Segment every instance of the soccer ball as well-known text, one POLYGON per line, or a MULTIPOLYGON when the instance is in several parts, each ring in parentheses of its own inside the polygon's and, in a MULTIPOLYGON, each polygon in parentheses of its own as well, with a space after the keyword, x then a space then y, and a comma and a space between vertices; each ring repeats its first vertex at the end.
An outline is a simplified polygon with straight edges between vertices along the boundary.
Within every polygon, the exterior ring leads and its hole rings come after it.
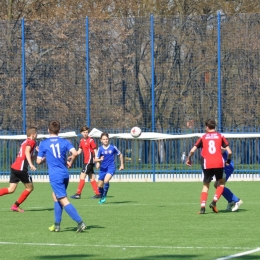
POLYGON ((132 137, 137 138, 141 135, 142 132, 140 128, 136 126, 137 127, 133 127, 131 130, 131 133, 132 137))

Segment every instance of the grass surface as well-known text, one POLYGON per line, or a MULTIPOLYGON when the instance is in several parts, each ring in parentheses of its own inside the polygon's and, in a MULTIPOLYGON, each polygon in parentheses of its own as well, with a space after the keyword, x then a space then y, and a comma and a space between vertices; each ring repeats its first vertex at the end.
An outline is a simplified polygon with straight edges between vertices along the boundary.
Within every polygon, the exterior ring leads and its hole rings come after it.
MULTIPOLYGON (((171 259, 217 259, 228 256, 254 250, 260 246, 260 240, 259 215, 260 211, 259 194, 259 182, 231 182, 226 186, 233 190, 244 202, 238 212, 225 212, 227 202, 222 198, 218 203, 219 214, 213 213, 208 207, 213 195, 214 190, 213 185, 211 188, 205 215, 198 215, 199 207, 199 200, 202 183, 111 183, 107 201, 104 205, 98 205, 98 199, 90 199, 92 192, 90 184, 86 183, 81 200, 71 200, 88 226, 87 230, 80 234, 75 233, 77 225, 64 213, 60 232, 49 232, 48 227, 53 224, 53 204, 51 196, 51 189, 48 183, 35 183, 35 190, 22 205, 24 213, 11 212, 10 207, 24 189, 20 183, 15 193, 0 197, 0 212, 1 218, 0 241, 0 259, 101 259, 162 260, 171 259)), ((235 259, 260 259, 260 250, 252 253, 247 253, 235 259)), ((70 183, 68 190, 68 195, 74 194, 78 183, 70 183)), ((7 187, 8 183, 0 183, 0 187, 7 187)))

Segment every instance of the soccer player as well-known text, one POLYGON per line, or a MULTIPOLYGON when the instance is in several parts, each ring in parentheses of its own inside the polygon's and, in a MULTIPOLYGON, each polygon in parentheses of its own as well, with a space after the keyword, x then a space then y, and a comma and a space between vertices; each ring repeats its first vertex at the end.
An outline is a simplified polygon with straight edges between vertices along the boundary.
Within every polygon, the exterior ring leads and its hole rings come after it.
POLYGON ((100 162, 100 166, 98 182, 99 190, 101 197, 100 201, 97 203, 101 204, 105 203, 108 190, 110 185, 109 182, 112 178, 116 170, 115 159, 115 155, 118 155, 120 159, 120 165, 119 170, 123 170, 124 169, 124 165, 123 156, 116 146, 109 144, 109 137, 108 133, 105 132, 101 134, 101 141, 102 145, 98 148, 97 155, 95 159, 95 162, 100 162))
POLYGON ((85 179, 88 174, 89 180, 90 178, 90 183, 95 194, 96 195, 92 197, 94 198, 100 198, 100 194, 98 188, 98 186, 95 179, 94 168, 94 158, 96 155, 97 151, 97 147, 94 140, 90 137, 88 136, 89 132, 89 128, 87 126, 83 126, 80 131, 83 137, 80 141, 78 150, 77 152, 79 156, 83 150, 84 160, 84 165, 80 174, 80 179, 77 190, 75 195, 74 195, 70 197, 74 199, 79 199, 81 198, 81 194, 85 184, 85 179))
POLYGON ((26 131, 27 139, 21 144, 20 149, 17 156, 15 160, 11 166, 10 184, 8 188, 4 188, 0 189, 0 196, 1 196, 13 193, 16 189, 20 180, 24 185, 25 189, 15 203, 12 205, 11 210, 17 212, 24 212, 24 210, 20 208, 20 204, 22 204, 30 194, 34 188, 31 176, 29 174, 28 170, 28 166, 31 168, 29 169, 35 172, 36 168, 33 164, 34 159, 35 161, 35 156, 33 156, 34 150, 36 146, 37 131, 37 127, 31 126, 33 127, 28 127, 26 131))
POLYGON ((223 178, 223 172, 225 164, 228 165, 231 163, 232 150, 229 147, 229 143, 223 135, 215 131, 216 123, 214 119, 209 119, 205 121, 206 130, 206 134, 199 138, 189 153, 186 164, 191 167, 191 157, 198 148, 201 148, 201 159, 202 168, 204 175, 203 182, 203 186, 200 199, 201 208, 199 214, 205 214, 205 207, 208 195, 209 186, 211 181, 214 175, 219 184, 214 195, 213 200, 209 206, 215 213, 218 213, 216 203, 222 194, 224 189, 225 181, 223 178), (222 147, 226 149, 228 154, 226 162, 224 160, 222 156, 222 147))
MULTIPOLYGON (((228 202, 226 210, 234 212, 238 210, 241 205, 242 205, 243 201, 236 196, 236 195, 232 193, 230 189, 228 189, 225 185, 222 195, 227 201, 228 202)), ((225 165, 224 170, 225 173, 223 177, 224 181, 225 179, 225 183, 226 183, 233 172, 234 170, 234 164, 232 160, 231 161, 229 165, 225 165)), ((226 149, 223 148, 222 155, 225 161, 227 160, 228 153, 227 153, 226 149)), ((217 182, 216 180, 214 184, 214 185, 216 189, 219 184, 218 180, 217 182)))
POLYGON ((82 232, 86 228, 86 224, 85 224, 75 208, 68 200, 66 191, 69 181, 69 175, 68 168, 70 168, 75 160, 77 156, 77 151, 69 141, 58 136, 60 129, 60 123, 54 120, 49 123, 48 131, 51 137, 45 139, 40 143, 39 148, 37 159, 37 164, 41 164, 46 160, 48 167, 50 183, 53 191, 54 206, 55 222, 53 226, 49 228, 52 231, 60 231, 60 226, 62 215, 63 208, 70 217, 78 224, 76 232, 82 232), (71 156, 70 161, 67 161, 67 153, 70 152, 71 156))

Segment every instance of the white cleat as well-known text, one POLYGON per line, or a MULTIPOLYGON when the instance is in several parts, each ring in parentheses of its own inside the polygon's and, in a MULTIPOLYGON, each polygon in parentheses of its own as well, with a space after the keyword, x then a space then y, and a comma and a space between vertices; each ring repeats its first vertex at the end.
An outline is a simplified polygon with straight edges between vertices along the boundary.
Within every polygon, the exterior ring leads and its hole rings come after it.
POLYGON ((236 205, 232 208, 232 212, 233 212, 237 211, 240 206, 241 206, 243 202, 244 201, 240 200, 239 201, 234 204, 236 205))
POLYGON ((226 211, 230 211, 233 209, 231 208, 235 206, 235 202, 233 201, 227 204, 227 206, 226 211))

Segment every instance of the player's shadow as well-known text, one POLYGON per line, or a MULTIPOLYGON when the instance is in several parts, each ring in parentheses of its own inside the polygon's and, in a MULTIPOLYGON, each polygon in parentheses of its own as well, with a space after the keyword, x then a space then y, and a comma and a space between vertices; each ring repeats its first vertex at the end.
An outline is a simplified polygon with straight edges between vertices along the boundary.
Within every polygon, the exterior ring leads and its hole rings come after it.
POLYGON ((109 204, 123 204, 134 203, 134 201, 120 201, 116 202, 109 202, 109 204))
POLYGON ((51 208, 33 208, 31 209, 26 209, 26 211, 33 211, 31 212, 38 211, 52 211, 55 209, 51 208))
MULTIPOLYGON (((61 254, 63 255, 43 255, 34 257, 33 259, 67 259, 71 260, 72 259, 94 259, 92 258, 96 255, 90 254, 71 254, 67 255, 61 254)), ((30 259, 29 257, 28 259, 30 259)))
MULTIPOLYGON (((241 212, 245 212, 248 210, 244 209, 239 209, 239 210, 232 212, 233 211, 219 210, 217 211, 222 214, 223 213, 230 213, 235 214, 240 212, 243 213, 241 212)), ((213 211, 212 213, 214 213, 213 211)))
MULTIPOLYGON (((105 228, 105 227, 97 225, 88 225, 86 229, 84 230, 86 231, 90 229, 101 229, 105 228)), ((66 232, 71 231, 69 232, 74 231, 74 232, 76 231, 76 227, 68 227, 61 229, 60 233, 61 232, 66 232)), ((84 233, 84 232, 85 231, 81 232, 84 233)))

